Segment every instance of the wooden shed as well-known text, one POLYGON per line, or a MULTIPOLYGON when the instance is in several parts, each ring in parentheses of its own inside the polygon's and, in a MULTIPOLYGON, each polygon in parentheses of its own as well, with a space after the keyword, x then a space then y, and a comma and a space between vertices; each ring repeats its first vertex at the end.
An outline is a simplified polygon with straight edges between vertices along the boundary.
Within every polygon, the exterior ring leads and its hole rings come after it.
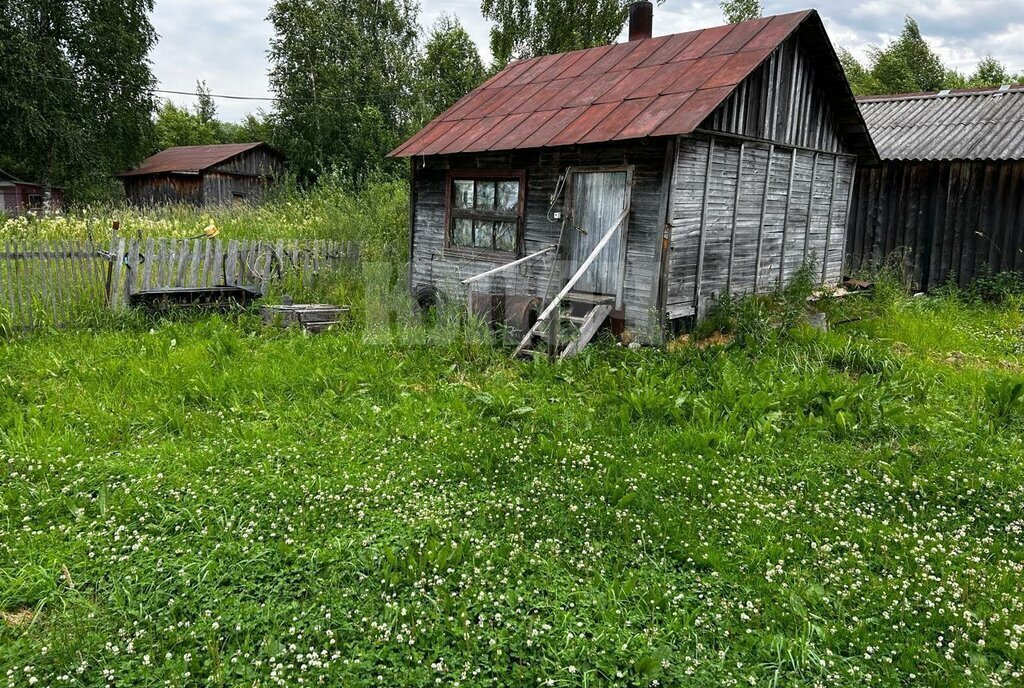
POLYGON ((821 282, 837 282, 841 275, 848 203, 857 161, 876 162, 876 154, 840 64, 817 12, 810 10, 674 35, 651 37, 651 4, 642 1, 630 7, 629 42, 514 62, 435 119, 391 155, 411 158, 411 287, 420 300, 478 292, 505 296, 505 322, 533 332, 522 338, 522 349, 557 320, 582 332, 558 346, 575 352, 606 317, 644 339, 656 340, 666 325, 699 317, 721 295, 770 290, 812 260, 821 282), (534 298, 540 311, 531 313, 521 297, 534 298))
POLYGON ((1003 271, 1024 271, 1024 86, 864 98, 859 104, 884 164, 858 172, 847 242, 850 267, 874 266, 891 256, 903 264, 916 288, 927 290, 951 280, 964 287, 976 277, 1003 271))
POLYGON ((200 146, 186 146, 169 148, 148 158, 138 167, 118 175, 122 179, 129 204, 144 206, 181 203, 200 206, 259 203, 270 186, 280 178, 284 170, 284 157, 265 142, 200 146))
MULTIPOLYGON (((0 169, 0 215, 18 216, 30 212, 43 212, 46 205, 45 201, 46 189, 42 184, 26 182, 0 169)), ((62 207, 63 189, 58 187, 50 187, 50 210, 58 210, 62 207)))

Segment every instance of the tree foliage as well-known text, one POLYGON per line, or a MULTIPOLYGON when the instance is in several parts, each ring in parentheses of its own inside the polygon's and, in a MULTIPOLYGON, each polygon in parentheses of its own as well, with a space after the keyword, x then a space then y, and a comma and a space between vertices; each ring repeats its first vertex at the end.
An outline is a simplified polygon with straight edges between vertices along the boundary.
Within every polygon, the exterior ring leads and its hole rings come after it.
POLYGON ((905 19, 904 27, 899 37, 884 48, 875 47, 870 51, 871 71, 873 77, 885 93, 903 93, 940 90, 945 87, 947 72, 939 56, 931 48, 923 37, 916 21, 908 15, 905 19))
POLYGON ((117 2, 86 2, 82 0, 0 0, 0 64, 4 65, 0 93, 0 164, 23 176, 49 184, 70 186, 73 194, 84 198, 110 188, 110 175, 134 165, 148 153, 152 144, 153 78, 147 57, 157 37, 149 20, 153 0, 121 0, 117 2))
POLYGON ((419 94, 423 111, 423 120, 428 120, 447 109, 456 101, 483 81, 486 73, 476 46, 457 18, 445 14, 440 17, 431 30, 420 65, 419 94))
POLYGON ((330 169, 336 169, 357 185, 389 163, 384 156, 408 134, 414 115, 413 81, 417 54, 417 6, 413 0, 276 0, 268 18, 275 29, 269 52, 271 64, 270 81, 277 98, 276 144, 286 153, 299 176, 310 178, 330 169))
POLYGON ((574 2, 567 0, 483 0, 481 7, 484 18, 494 23, 490 33, 490 45, 496 67, 503 67, 513 60, 603 45, 612 42, 621 31, 628 13, 629 2, 624 0, 581 0, 574 2))
POLYGON ((223 125, 217 119, 216 107, 204 83, 200 82, 196 84, 199 101, 194 110, 190 111, 166 100, 159 106, 155 122, 157 150, 175 146, 206 145, 226 142, 222 134, 223 125))
POLYGON ((725 20, 731 24, 758 18, 762 16, 763 10, 761 3, 757 0, 721 0, 720 4, 725 20))
POLYGON ((216 105, 205 82, 197 82, 198 102, 192 110, 178 106, 168 100, 163 101, 157 111, 155 122, 156 136, 156 150, 162 150, 170 147, 268 141, 272 136, 272 129, 266 115, 262 113, 258 116, 248 114, 242 123, 225 122, 218 119, 216 105))
POLYGON ((1003 64, 990 56, 982 59, 973 74, 968 77, 952 69, 946 68, 938 55, 929 45, 921 33, 917 21, 907 16, 900 37, 884 47, 872 47, 869 51, 868 66, 863 65, 848 51, 840 49, 839 56, 854 93, 858 95, 890 94, 935 91, 946 89, 973 87, 989 87, 1012 83, 1021 78, 1013 76, 1003 64))
POLYGON ((261 109, 256 112, 247 114, 240 123, 222 123, 223 134, 225 143, 238 143, 269 142, 273 141, 276 135, 272 116, 261 109))
POLYGON ((980 60, 975 71, 967 80, 967 87, 994 87, 1016 83, 1021 79, 1021 75, 1012 75, 1004 65, 990 55, 980 60))
POLYGON ((852 90, 855 95, 868 95, 878 93, 877 88, 873 81, 870 69, 866 68, 849 50, 840 47, 837 52, 839 59, 852 90))

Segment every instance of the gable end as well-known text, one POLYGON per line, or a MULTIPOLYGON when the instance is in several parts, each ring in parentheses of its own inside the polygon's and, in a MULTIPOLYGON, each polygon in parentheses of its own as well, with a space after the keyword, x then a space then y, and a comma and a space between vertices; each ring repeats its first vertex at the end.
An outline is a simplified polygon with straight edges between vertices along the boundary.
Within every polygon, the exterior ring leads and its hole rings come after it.
POLYGON ((878 158, 868 132, 837 57, 816 13, 781 45, 752 73, 730 95, 701 125, 702 130, 726 133, 787 145, 832 153, 856 155, 862 164, 875 164, 878 158))

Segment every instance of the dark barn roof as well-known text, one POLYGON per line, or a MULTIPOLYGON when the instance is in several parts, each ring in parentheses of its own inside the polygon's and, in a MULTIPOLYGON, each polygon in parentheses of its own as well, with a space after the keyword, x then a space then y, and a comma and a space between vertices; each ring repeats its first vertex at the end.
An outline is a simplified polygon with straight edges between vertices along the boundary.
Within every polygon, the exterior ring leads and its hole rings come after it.
POLYGON ((0 183, 11 183, 24 184, 27 182, 24 182, 13 175, 0 168, 0 183))
POLYGON ((270 148, 267 143, 258 142, 254 143, 172 147, 157 153, 146 159, 140 166, 122 173, 118 177, 128 177, 145 175, 174 173, 183 174, 196 174, 223 163, 241 154, 260 147, 270 148))
MULTIPOLYGON (((38 187, 42 188, 43 184, 35 182, 28 182, 16 177, 2 169, 0 169, 0 184, 7 186, 12 185, 16 185, 38 187)), ((51 189, 59 190, 63 190, 63 187, 55 186, 51 185, 51 189)))
POLYGON ((861 98, 858 102, 881 158, 887 160, 1024 160, 1024 85, 1010 87, 964 90, 861 98))
POLYGON ((822 86, 834 101, 837 121, 851 140, 853 151, 875 161, 875 152, 835 52, 816 11, 808 10, 718 27, 547 56, 515 62, 463 98, 390 154, 401 157, 557 146, 693 133, 716 108, 790 36, 799 30, 822 77, 822 86))

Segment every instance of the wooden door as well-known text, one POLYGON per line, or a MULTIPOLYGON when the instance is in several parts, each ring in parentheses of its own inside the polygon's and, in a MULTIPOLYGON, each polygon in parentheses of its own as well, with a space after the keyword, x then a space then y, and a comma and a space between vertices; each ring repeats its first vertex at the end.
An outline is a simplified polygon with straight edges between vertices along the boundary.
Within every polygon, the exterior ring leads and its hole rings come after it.
MULTIPOLYGON (((625 168, 619 169, 577 170, 573 172, 570 214, 568 265, 568 276, 573 275, 586 259, 624 209, 629 207, 632 170, 625 168)), ((623 276, 628 222, 628 216, 594 262, 577 283, 574 290, 580 292, 619 296, 621 292, 623 276)))

